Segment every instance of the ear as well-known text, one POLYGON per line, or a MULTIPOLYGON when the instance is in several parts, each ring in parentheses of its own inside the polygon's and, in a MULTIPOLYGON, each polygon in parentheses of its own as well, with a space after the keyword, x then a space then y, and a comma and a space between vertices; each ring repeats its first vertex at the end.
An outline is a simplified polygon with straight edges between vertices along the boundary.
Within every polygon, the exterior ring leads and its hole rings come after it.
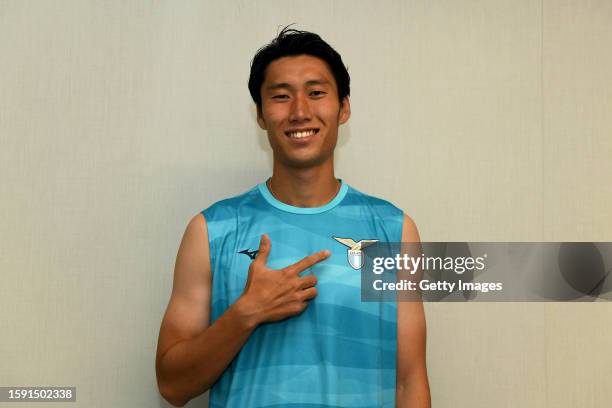
POLYGON ((262 111, 261 106, 257 106, 257 122, 261 129, 266 130, 267 130, 267 127, 264 119, 262 111))
POLYGON ((351 113, 350 106, 350 101, 348 96, 344 97, 340 108, 339 117, 339 124, 343 124, 347 122, 349 118, 351 113))

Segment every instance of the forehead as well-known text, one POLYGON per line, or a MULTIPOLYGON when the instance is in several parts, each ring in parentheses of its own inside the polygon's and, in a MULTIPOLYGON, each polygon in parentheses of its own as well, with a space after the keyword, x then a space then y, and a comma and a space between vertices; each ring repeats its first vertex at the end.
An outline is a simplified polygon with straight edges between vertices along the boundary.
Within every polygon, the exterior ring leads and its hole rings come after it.
POLYGON ((320 58, 308 55, 299 55, 297 56, 289 56, 280 58, 270 63, 266 69, 264 84, 269 85, 275 83, 288 83, 296 86, 312 80, 328 80, 331 84, 336 85, 335 79, 331 70, 326 62, 320 58))

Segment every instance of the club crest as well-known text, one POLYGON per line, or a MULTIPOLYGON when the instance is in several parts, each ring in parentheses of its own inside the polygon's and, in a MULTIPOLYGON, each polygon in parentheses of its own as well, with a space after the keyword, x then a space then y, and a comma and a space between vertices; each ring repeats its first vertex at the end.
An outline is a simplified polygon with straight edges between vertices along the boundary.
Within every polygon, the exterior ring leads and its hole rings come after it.
POLYGON ((348 247, 347 253, 347 257, 349 265, 354 269, 359 270, 363 265, 365 260, 363 254, 362 249, 363 249, 378 242, 378 240, 367 239, 357 242, 350 238, 331 237, 340 243, 348 247))

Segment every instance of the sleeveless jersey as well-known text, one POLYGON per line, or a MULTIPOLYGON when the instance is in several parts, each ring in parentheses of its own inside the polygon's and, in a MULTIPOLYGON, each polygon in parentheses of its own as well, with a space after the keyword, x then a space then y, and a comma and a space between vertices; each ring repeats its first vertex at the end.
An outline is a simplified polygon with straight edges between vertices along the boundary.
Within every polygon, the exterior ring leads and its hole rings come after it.
POLYGON ((310 208, 294 207, 277 200, 263 182, 241 195, 215 203, 202 212, 207 222, 212 276, 211 297, 211 323, 219 318, 242 293, 247 279, 249 266, 258 248, 261 235, 265 233, 271 238, 271 249, 267 264, 271 269, 281 269, 317 251, 330 249, 331 256, 300 274, 316 274, 318 295, 310 301, 303 313, 279 322, 265 323, 257 327, 224 373, 211 389, 209 403, 210 408, 303 408, 336 407, 375 408, 395 406, 397 310, 395 302, 361 302, 361 271, 349 265, 348 248, 333 237, 349 238, 356 242, 366 239, 400 243, 403 223, 403 212, 388 202, 359 192, 341 181, 341 188, 334 199, 322 207, 310 208))

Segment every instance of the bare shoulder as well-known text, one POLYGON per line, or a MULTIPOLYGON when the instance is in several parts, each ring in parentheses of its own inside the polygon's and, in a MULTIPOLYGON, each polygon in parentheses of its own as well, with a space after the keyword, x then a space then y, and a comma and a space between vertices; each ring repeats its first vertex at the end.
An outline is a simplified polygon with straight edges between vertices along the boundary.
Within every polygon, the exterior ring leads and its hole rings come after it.
POLYGON ((200 213, 193 217, 188 224, 185 230, 178 252, 175 266, 173 288, 172 295, 188 296, 197 298, 201 297, 201 293, 205 288, 207 279, 210 280, 210 261, 208 237, 207 225, 204 216, 200 213))
POLYGON ((420 238, 418 230, 416 224, 410 216, 404 213, 403 227, 402 234, 402 242, 420 242, 420 238))
POLYGON ((210 298, 211 276, 210 260, 207 227, 205 218, 201 213, 191 219, 186 228, 181 241, 175 263, 172 293, 160 329, 157 353, 158 359, 176 343, 195 337, 208 327, 210 314, 210 298))

